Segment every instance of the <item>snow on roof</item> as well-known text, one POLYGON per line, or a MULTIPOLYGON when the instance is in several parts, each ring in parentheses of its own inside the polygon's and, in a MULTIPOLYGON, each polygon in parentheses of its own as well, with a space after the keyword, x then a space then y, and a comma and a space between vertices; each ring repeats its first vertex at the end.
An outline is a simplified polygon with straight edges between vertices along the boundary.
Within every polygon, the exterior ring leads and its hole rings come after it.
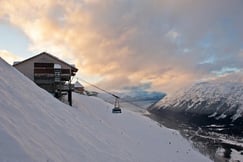
POLYGON ((194 150, 189 142, 185 139, 177 132, 160 126, 148 118, 140 114, 124 110, 122 114, 111 114, 112 106, 98 98, 75 94, 73 96, 73 104, 74 108, 62 103, 47 92, 39 87, 7 63, 0 59, 0 136, 1 143, 0 148, 0 161, 10 161, 14 162, 21 161, 27 162, 40 161, 53 161, 64 162, 69 161, 73 162, 88 161, 96 162, 100 161, 119 162, 135 161, 146 162, 150 161, 157 162, 161 161, 202 162, 212 161, 206 157, 194 150))

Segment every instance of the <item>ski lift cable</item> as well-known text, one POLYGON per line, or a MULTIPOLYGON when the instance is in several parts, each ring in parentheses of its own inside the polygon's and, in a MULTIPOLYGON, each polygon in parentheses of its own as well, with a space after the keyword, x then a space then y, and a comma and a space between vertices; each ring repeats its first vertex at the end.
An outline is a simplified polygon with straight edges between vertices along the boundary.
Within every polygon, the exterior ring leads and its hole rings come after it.
POLYGON ((83 79, 78 78, 78 81, 80 79, 82 81, 93 87, 95 87, 95 88, 100 90, 108 94, 113 96, 113 97, 121 99, 120 98, 120 97, 110 92, 95 85, 91 83, 90 83, 87 81, 83 79))
POLYGON ((89 85, 106 93, 113 96, 114 97, 121 100, 122 101, 130 104, 141 109, 145 109, 143 107, 133 103, 130 101, 123 99, 116 95, 108 91, 93 84, 83 79, 79 78, 76 79, 78 80, 82 80, 80 81, 84 82, 89 85))

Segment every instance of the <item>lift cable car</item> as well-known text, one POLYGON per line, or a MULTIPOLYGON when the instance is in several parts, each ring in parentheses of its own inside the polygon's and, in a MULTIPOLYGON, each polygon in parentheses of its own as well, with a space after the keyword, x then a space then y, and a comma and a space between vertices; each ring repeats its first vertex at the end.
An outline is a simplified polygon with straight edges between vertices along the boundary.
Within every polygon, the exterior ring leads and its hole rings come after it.
POLYGON ((112 109, 112 113, 121 113, 121 110, 119 100, 121 98, 117 97, 119 96, 113 95, 115 98, 114 108, 112 109))
POLYGON ((79 78, 76 79, 79 79, 84 82, 91 86, 104 92, 114 97, 115 99, 114 106, 112 110, 112 113, 122 113, 120 103, 120 101, 122 101, 130 104, 141 109, 145 109, 143 107, 134 103, 130 100, 121 99, 120 97, 112 93, 97 86, 88 82, 83 79, 79 78))
POLYGON ((115 98, 114 108, 112 109, 112 113, 122 113, 120 106, 119 99, 120 101, 120 97, 116 95, 115 95, 112 93, 108 91, 98 87, 99 86, 97 86, 86 81, 82 79, 78 78, 79 79, 93 87, 94 87, 112 96, 115 98))

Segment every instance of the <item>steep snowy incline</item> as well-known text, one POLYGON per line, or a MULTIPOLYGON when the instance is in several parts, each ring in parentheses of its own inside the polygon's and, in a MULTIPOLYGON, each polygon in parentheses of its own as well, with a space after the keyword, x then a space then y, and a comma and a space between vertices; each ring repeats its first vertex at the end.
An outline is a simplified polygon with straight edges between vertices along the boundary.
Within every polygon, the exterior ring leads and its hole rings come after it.
POLYGON ((161 127, 151 120, 136 113, 124 110, 122 114, 111 114, 112 106, 97 98, 74 94, 73 108, 68 106, 55 99, 52 95, 41 89, 0 58, 0 161, 17 162, 64 162, 68 161, 75 162, 93 162, 100 161, 111 162, 118 161, 135 162, 133 161, 145 162, 149 161, 158 162, 164 161, 205 162, 210 160, 193 149, 189 142, 180 136, 178 132, 161 127))
POLYGON ((204 115, 205 113, 209 117, 213 117, 218 120, 228 117, 233 121, 237 120, 238 118, 243 117, 243 83, 227 82, 211 81, 213 82, 208 82, 198 83, 184 90, 180 91, 176 94, 172 96, 167 96, 153 107, 153 109, 162 109, 175 111, 180 112, 187 112, 204 115))

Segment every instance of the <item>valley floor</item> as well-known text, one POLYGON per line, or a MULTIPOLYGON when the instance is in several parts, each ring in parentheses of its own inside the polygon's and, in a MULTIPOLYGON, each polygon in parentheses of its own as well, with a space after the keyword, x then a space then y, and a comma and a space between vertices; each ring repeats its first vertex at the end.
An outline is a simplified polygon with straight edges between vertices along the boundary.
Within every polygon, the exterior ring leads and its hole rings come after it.
POLYGON ((197 127, 190 125, 190 124, 175 120, 171 120, 171 118, 168 118, 164 116, 162 117, 155 115, 149 114, 148 116, 162 125, 171 129, 177 130, 187 139, 193 142, 194 147, 198 148, 202 153, 207 155, 211 157, 215 162, 223 162, 227 161, 232 162, 236 162, 243 161, 243 143, 242 136, 236 136, 223 133, 224 129, 228 129, 221 125, 212 125, 205 127, 197 127))

